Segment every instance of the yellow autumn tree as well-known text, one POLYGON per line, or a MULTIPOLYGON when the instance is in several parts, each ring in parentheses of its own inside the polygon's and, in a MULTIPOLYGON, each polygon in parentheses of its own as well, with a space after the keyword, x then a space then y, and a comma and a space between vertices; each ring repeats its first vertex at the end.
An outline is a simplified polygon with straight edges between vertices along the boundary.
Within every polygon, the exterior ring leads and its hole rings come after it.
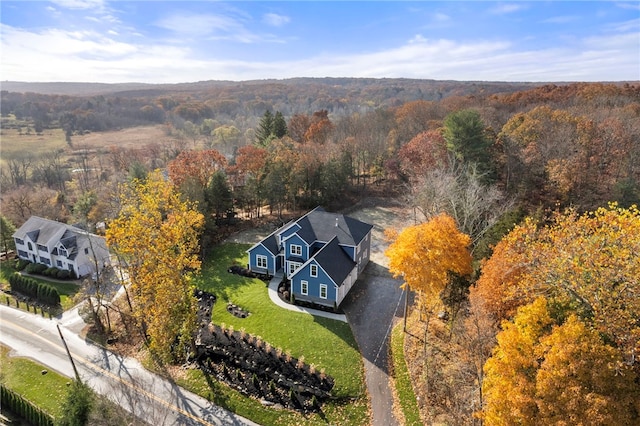
POLYGON ((183 201, 170 182, 163 178, 161 172, 157 171, 150 174, 145 181, 136 180, 121 188, 121 210, 117 218, 110 223, 106 233, 107 243, 123 262, 129 277, 128 291, 131 296, 133 315, 148 337, 150 349, 164 360, 182 356, 183 352, 171 352, 177 338, 183 349, 188 349, 196 323, 196 304, 190 279, 192 273, 200 269, 200 261, 197 255, 199 248, 199 234, 203 224, 203 216, 188 203, 183 201))
POLYGON ((485 401, 483 416, 487 425, 507 426, 512 425, 536 425, 537 414, 538 410, 535 397, 536 385, 536 373, 539 367, 539 361, 536 356, 535 349, 541 336, 550 330, 553 321, 548 313, 546 299, 540 298, 535 302, 520 309, 513 322, 504 321, 502 330, 497 336, 497 345, 491 358, 484 365, 485 375, 482 387, 485 401))
POLYGON ((640 395, 633 367, 623 362, 620 351, 603 341, 598 333, 573 314, 561 324, 562 316, 557 317, 557 307, 550 307, 545 297, 540 297, 532 303, 521 307, 512 322, 504 321, 492 357, 486 361, 483 386, 485 405, 482 417, 487 425, 536 425, 545 424, 568 425, 610 425, 635 424, 639 421, 640 395))
POLYGON ((393 241, 388 248, 385 253, 389 260, 389 271, 396 277, 402 277, 406 286, 418 293, 423 302, 432 306, 439 302, 441 293, 446 289, 451 280, 451 274, 466 276, 472 273, 472 258, 469 251, 471 241, 469 236, 460 232, 457 228, 454 220, 448 215, 443 213, 424 223, 406 228, 396 236, 390 235, 393 241))
POLYGON ((510 318, 517 307, 529 303, 543 295, 593 325, 595 329, 612 341, 623 352, 627 362, 634 363, 640 348, 640 325, 638 319, 640 308, 640 213, 636 207, 624 209, 612 204, 608 207, 580 215, 573 210, 556 214, 547 226, 536 226, 531 220, 516 228, 498 244, 491 258, 483 265, 482 274, 473 290, 484 296, 488 306, 499 319, 510 318))

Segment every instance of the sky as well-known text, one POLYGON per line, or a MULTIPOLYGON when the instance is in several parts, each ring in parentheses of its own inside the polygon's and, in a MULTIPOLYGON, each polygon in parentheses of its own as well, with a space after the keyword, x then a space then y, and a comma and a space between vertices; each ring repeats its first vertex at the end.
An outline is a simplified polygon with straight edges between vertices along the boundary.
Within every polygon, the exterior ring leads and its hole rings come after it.
POLYGON ((469 81, 560 82, 568 81, 640 81, 640 1, 351 1, 131 1, 83 0, 19 1, 1 0, 0 5, 0 79, 32 82, 173 83, 218 80, 238 81, 303 77, 341 77, 406 78, 469 81))

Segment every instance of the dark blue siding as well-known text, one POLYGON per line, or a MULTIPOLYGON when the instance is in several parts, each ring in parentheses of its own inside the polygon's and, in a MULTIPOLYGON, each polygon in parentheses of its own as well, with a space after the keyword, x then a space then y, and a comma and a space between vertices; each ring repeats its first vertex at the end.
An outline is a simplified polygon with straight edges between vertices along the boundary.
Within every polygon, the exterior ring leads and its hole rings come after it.
POLYGON ((249 269, 256 272, 273 274, 275 270, 275 260, 273 254, 262 245, 258 245, 249 250, 249 269), (263 255, 267 257, 267 269, 257 267, 257 255, 263 255))
POLYGON ((301 259, 305 261, 309 259, 309 255, 307 243, 301 238, 297 235, 293 235, 285 241, 285 258, 288 259, 295 258, 296 260, 301 259), (291 254, 291 245, 298 245, 302 247, 302 253, 300 256, 291 254))
POLYGON ((318 266, 318 277, 310 277, 310 265, 316 263, 313 261, 300 268, 292 278, 292 292, 297 300, 308 300, 318 303, 325 304, 332 307, 337 298, 337 293, 334 281, 318 266), (327 288, 327 299, 320 299, 320 284, 326 284, 327 288), (308 295, 302 295, 301 290, 301 283, 303 280, 308 282, 308 295))

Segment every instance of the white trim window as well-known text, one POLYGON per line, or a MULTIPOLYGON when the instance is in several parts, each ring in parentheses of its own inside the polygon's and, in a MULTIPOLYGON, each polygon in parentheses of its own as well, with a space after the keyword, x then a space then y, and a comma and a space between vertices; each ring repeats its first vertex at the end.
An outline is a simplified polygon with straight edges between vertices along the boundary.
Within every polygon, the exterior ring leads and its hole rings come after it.
POLYGON ((295 272, 302 264, 298 262, 288 262, 288 275, 290 276, 294 274, 295 272))
POLYGON ((302 256, 302 247, 301 245, 291 244, 290 247, 290 254, 296 256, 302 256))
POLYGON ((310 276, 313 277, 317 277, 318 275, 318 266, 314 264, 311 264, 310 267, 310 276))
POLYGON ((308 281, 302 280, 301 283, 301 294, 304 295, 308 295, 308 281))
POLYGON ((327 285, 325 284, 320 284, 319 288, 319 292, 320 298, 325 299, 327 299, 327 285))
POLYGON ((258 268, 262 268, 267 269, 268 267, 268 261, 267 256, 263 255, 256 255, 256 265, 258 268))

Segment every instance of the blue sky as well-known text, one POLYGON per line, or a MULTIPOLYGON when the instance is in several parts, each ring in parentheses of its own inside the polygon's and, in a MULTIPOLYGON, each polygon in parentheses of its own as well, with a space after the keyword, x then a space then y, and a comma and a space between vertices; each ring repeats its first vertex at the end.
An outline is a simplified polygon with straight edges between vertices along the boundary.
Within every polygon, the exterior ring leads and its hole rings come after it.
POLYGON ((176 83, 209 80, 244 80, 301 77, 332 77, 419 78, 443 80, 521 81, 607 81, 640 80, 640 1, 508 1, 504 2, 466 1, 393 1, 283 1, 117 1, 95 0, 17 1, 1 0, 1 55, 1 80, 40 81, 176 83))

